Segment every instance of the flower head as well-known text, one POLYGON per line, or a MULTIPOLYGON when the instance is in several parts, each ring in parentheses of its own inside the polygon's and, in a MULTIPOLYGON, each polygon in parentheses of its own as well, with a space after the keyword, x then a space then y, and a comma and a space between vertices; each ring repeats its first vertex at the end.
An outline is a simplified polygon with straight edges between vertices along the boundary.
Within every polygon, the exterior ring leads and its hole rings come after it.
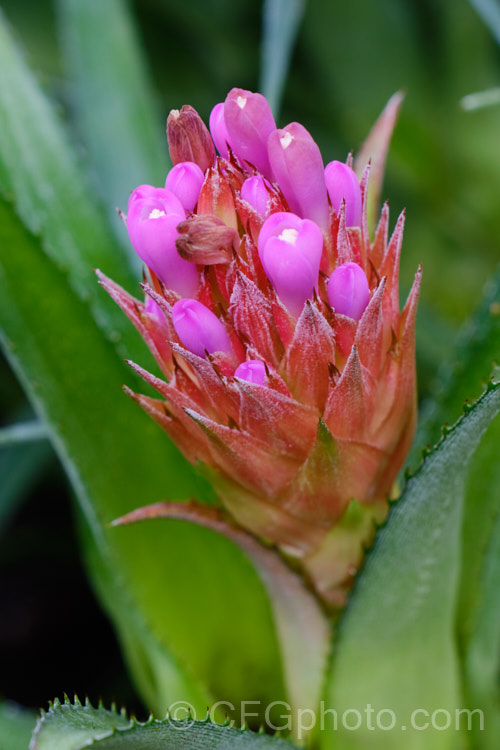
POLYGON ((390 241, 388 237, 389 211, 385 205, 373 241, 369 237, 366 218, 368 167, 360 180, 349 165, 331 161, 325 171, 319 147, 298 122, 278 130, 266 101, 261 95, 235 88, 212 112, 209 131, 191 106, 171 113, 167 130, 174 167, 167 178, 167 189, 141 185, 130 197, 127 224, 132 244, 149 269, 150 283, 144 284, 146 304, 135 300, 103 276, 101 282, 132 319, 149 346, 168 382, 133 366, 161 394, 161 400, 133 393, 133 397, 163 428, 191 461, 205 464, 228 515, 250 533, 276 545, 302 569, 324 602, 341 605, 376 522, 383 520, 390 491, 411 444, 416 416, 414 334, 420 271, 403 310, 399 309, 398 273, 404 218, 400 216, 390 241))

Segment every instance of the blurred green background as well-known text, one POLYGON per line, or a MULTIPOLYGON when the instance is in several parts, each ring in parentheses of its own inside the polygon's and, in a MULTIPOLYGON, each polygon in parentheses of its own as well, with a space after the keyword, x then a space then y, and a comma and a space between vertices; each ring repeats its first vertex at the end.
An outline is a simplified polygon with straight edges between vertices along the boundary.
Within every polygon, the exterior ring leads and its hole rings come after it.
MULTIPOLYGON (((418 332, 418 359, 421 398, 428 394, 437 371, 453 354, 454 334, 478 303, 485 282, 497 266, 500 256, 500 105, 466 113, 459 103, 464 95, 500 85, 500 49, 491 32, 467 0, 308 0, 283 93, 279 125, 298 119, 318 141, 326 162, 358 148, 390 95, 401 88, 407 93, 389 155, 384 194, 390 201, 393 224, 403 207, 408 208, 402 267, 402 295, 407 293, 418 262, 425 268, 418 332)), ((123 667, 111 631, 87 587, 80 565, 67 497, 69 488, 47 446, 28 448, 39 453, 29 462, 31 481, 24 483, 25 505, 1 526, 0 568, 3 615, 0 621, 1 694, 35 707, 60 690, 85 690, 131 703, 131 688, 122 676, 123 667), (65 634, 59 631, 61 608, 56 586, 64 577, 81 581, 74 598, 65 603, 65 634), (92 658, 75 663, 74 642, 85 638, 92 658), (103 654, 112 649, 107 673, 95 670, 97 642, 103 654), (18 679, 21 660, 31 653, 32 675, 18 679), (41 647, 51 635, 58 638, 58 655, 41 647), (44 581, 43 597, 36 585, 44 581), (12 626, 22 620, 24 629, 12 626)), ((206 120, 212 107, 234 86, 258 90, 261 58, 262 3, 255 0, 137 0, 130 4, 142 41, 145 65, 153 83, 160 135, 169 110, 190 102, 206 120)), ((71 40, 63 39, 58 17, 58 3, 47 0, 4 0, 1 4, 44 90, 55 100, 85 163, 89 143, 75 125, 72 81, 63 62, 63 49, 71 57, 71 40)), ((0 361, 0 417, 2 425, 17 420, 25 407, 22 393, 7 365, 0 361)), ((134 184, 123 184, 121 196, 107 196, 89 166, 89 175, 108 210, 113 211, 117 201, 123 206, 134 184)), ((159 175, 168 169, 166 141, 158 155, 159 175)), ((141 174, 136 182, 152 182, 158 175, 141 174)), ((92 63, 105 67, 107 61, 98 57, 92 63)), ((9 459, 0 447, 0 461, 9 459)))

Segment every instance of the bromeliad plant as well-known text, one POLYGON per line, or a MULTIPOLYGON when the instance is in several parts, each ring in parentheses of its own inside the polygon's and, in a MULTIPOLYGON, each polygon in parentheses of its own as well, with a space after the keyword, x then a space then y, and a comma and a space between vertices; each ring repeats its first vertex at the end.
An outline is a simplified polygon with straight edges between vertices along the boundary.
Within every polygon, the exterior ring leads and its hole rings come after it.
MULTIPOLYGON (((166 129, 173 164, 164 188, 143 184, 132 192, 125 220, 133 248, 146 265, 141 301, 131 296, 138 282, 136 257, 129 262, 86 188, 58 123, 0 22, 0 62, 6 84, 0 90, 0 239, 0 322, 3 348, 48 429, 78 496, 85 557, 99 596, 110 615, 144 702, 159 717, 142 724, 122 713, 73 701, 55 702, 36 724, 30 750, 195 748, 288 747, 292 741, 327 750, 497 748, 499 734, 498 669, 500 522, 496 420, 471 465, 471 457, 500 406, 497 370, 483 394, 438 441, 403 486, 399 477, 414 435, 416 414, 414 343, 420 271, 401 311, 398 276, 404 217, 390 231, 387 205, 373 224, 385 154, 400 100, 392 99, 356 159, 325 165, 312 136, 297 122, 278 130, 265 98, 236 88, 212 112, 209 131, 191 106, 171 113, 166 129), (92 268, 101 268, 100 282, 135 324, 156 362, 124 368, 123 355, 143 364, 148 352, 122 314, 96 286, 92 268), (235 724, 265 725, 268 735, 222 725, 226 713, 235 724), (169 435, 170 441, 118 388, 125 381, 128 392, 169 435), (141 395, 138 375, 160 394, 141 395), (279 727, 287 739, 270 735, 279 727)), ((500 334, 499 284, 490 286, 474 324, 460 340, 457 363, 442 378, 442 390, 424 414, 415 445, 434 442, 447 413, 453 418, 498 357, 500 334)), ((97 29, 118 30, 115 5, 89 0, 84 4, 62 2, 68 27, 88 13, 111 14, 97 29)), ((0 705, 0 741, 10 730, 9 750, 27 750, 29 733, 0 705)), ((119 82, 128 79, 144 109, 144 84, 120 68, 119 82)), ((72 51, 81 62, 89 51, 74 34, 72 51)), ((134 64, 133 46, 128 38, 123 63, 134 64)))

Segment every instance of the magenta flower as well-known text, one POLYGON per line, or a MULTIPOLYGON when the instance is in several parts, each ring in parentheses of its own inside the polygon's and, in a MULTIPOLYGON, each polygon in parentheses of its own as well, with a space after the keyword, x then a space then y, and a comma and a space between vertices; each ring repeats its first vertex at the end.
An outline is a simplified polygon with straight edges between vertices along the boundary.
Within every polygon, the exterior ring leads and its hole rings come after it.
POLYGON ((230 139, 224 119, 224 103, 222 102, 215 105, 210 114, 209 123, 210 132, 215 145, 221 156, 225 159, 229 159, 228 145, 232 147, 230 139))
POLYGON ((245 180, 242 185, 240 193, 241 199, 247 202, 257 213, 262 218, 266 218, 270 209, 270 183, 260 175, 256 175, 245 180))
POLYGON ((234 376, 235 378, 259 385, 265 385, 267 378, 265 364, 259 360, 247 360, 239 365, 235 371, 234 376))
POLYGON ((148 186, 141 186, 130 195, 126 221, 130 239, 135 250, 140 257, 162 282, 180 294, 191 294, 196 290, 198 283, 198 274, 195 267, 181 258, 176 250, 176 240, 178 236, 177 226, 185 219, 185 211, 179 200, 170 190, 148 186))
POLYGON ((342 203, 345 200, 345 220, 348 227, 358 227, 361 225, 362 211, 362 201, 361 190, 358 178, 352 168, 346 164, 339 161, 332 161, 325 167, 325 182, 332 205, 336 213, 339 214, 342 203))
POLYGON ((334 270, 329 279, 327 288, 328 300, 334 311, 339 314, 343 315, 358 321, 360 320, 370 300, 370 291, 367 276, 361 267, 357 263, 343 263, 334 270))
POLYGON ((216 315, 200 302, 193 299, 181 299, 175 303, 172 309, 172 320, 174 329, 183 345, 194 354, 202 357, 215 352, 231 352, 231 345, 224 327, 216 315))
POLYGON ((174 193, 186 211, 192 212, 196 206, 205 177, 203 172, 197 164, 187 161, 176 164, 169 172, 166 179, 165 188, 174 193))
POLYGON ((307 219, 303 220, 291 213, 278 213, 270 216, 264 224, 260 232, 258 247, 260 259, 265 272, 282 302, 295 317, 299 316, 307 299, 311 299, 318 282, 318 277, 323 247, 323 236, 318 226, 307 219))
POLYGON ((227 96, 224 105, 224 121, 230 140, 231 147, 243 167, 253 166, 267 178, 272 180, 272 175, 267 150, 267 141, 270 134, 277 128, 268 102, 262 95, 241 89, 233 88, 227 96))
POLYGON ((271 132, 268 141, 268 150, 271 167, 290 209, 301 217, 310 219, 316 222, 322 230, 326 231, 328 226, 329 211, 322 156, 318 147, 307 130, 300 123, 292 123, 283 129, 271 132))

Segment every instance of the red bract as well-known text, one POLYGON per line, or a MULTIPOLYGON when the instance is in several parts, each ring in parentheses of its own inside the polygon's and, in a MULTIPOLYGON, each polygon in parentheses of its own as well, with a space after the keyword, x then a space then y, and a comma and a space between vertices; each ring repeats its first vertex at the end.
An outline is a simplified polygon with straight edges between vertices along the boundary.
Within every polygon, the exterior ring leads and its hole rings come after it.
POLYGON ((326 604, 341 605, 376 525, 384 518, 391 489, 412 442, 416 418, 415 355, 415 323, 420 270, 403 310, 399 311, 398 274, 404 217, 400 216, 390 242, 388 238, 389 211, 385 205, 372 242, 366 219, 368 167, 361 178, 362 216, 359 226, 346 226, 346 201, 335 207, 328 201, 320 152, 305 129, 295 124, 281 131, 271 129, 270 116, 264 122, 266 133, 258 129, 262 100, 236 89, 218 113, 218 132, 227 132, 222 118, 230 111, 228 159, 213 156, 208 131, 192 108, 184 108, 169 119, 170 148, 176 162, 193 161, 203 170, 204 180, 195 210, 180 223, 176 242, 179 254, 196 269, 198 283, 193 298, 180 303, 179 287, 166 288, 150 267, 145 293, 155 304, 139 302, 101 274, 101 282, 138 328, 166 377, 166 382, 134 365, 139 374, 159 392, 161 399, 130 394, 170 436, 190 461, 204 463, 230 520, 277 548, 307 577, 326 604), (315 211, 311 196, 320 195, 320 225, 312 223, 315 211), (266 169, 262 176, 250 159, 254 152, 266 169), (311 151, 315 155, 314 170, 307 169, 311 151), (245 149, 245 134, 251 134, 251 141, 245 149), (269 160, 265 158, 265 143, 269 142, 269 160), (286 201, 293 199, 294 215, 286 201))

